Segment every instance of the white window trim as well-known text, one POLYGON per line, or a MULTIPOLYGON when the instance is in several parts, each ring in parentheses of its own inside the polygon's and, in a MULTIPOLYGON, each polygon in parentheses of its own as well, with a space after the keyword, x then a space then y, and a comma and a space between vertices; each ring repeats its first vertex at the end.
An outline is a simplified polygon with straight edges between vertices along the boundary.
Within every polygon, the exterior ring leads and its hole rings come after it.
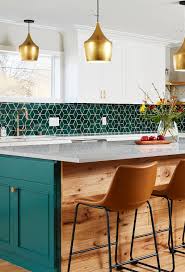
MULTIPOLYGON (((60 76, 60 91, 56 93, 55 92, 56 88, 55 87, 55 81, 54 79, 56 75, 54 69, 52 72, 52 95, 50 98, 46 98, 26 97, 22 97, 0 96, 0 103, 3 102, 12 102, 19 103, 17 102, 24 103, 63 103, 64 101, 62 96, 63 90, 63 70, 64 72, 63 65, 63 57, 64 53, 62 52, 46 50, 40 50, 40 54, 48 56, 59 57, 60 57, 61 73, 62 74, 56 76, 60 76)), ((0 51, 18 52, 17 48, 10 46, 8 46, 0 45, 0 51)), ((54 61, 55 61, 54 57, 53 60, 54 61)))

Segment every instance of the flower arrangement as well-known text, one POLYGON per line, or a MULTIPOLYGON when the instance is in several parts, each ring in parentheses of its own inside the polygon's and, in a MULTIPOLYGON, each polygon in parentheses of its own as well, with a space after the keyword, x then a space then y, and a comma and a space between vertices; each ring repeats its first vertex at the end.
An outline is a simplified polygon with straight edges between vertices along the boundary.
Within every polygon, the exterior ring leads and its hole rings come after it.
POLYGON ((157 103, 154 103, 150 97, 147 92, 140 88, 145 95, 146 98, 140 108, 140 113, 143 118, 150 120, 156 123, 162 123, 162 127, 160 132, 160 136, 161 135, 165 136, 167 132, 171 132, 169 133, 172 134, 171 130, 172 124, 181 118, 185 115, 185 111, 183 106, 178 104, 177 98, 176 96, 172 96, 172 97, 168 99, 168 98, 161 97, 157 89, 153 83, 152 85, 153 87, 156 93, 157 93, 158 99, 157 103))

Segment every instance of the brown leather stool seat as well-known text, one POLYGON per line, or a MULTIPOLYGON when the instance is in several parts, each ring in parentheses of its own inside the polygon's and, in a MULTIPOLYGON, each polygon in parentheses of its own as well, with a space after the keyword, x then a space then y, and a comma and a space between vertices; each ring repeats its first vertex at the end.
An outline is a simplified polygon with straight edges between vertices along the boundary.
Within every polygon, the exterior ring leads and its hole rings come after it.
MULTIPOLYGON (((134 264, 139 263, 139 260, 141 260, 156 256, 158 266, 157 268, 160 272, 160 265, 156 239, 154 222, 153 217, 152 209, 149 201, 155 184, 157 171, 157 163, 155 162, 153 163, 136 166, 131 165, 127 165, 119 166, 115 172, 110 186, 106 194, 93 197, 83 198, 76 200, 77 206, 76 204, 75 212, 72 236, 71 243, 68 266, 68 272, 70 272, 71 262, 72 256, 78 254, 88 252, 92 250, 108 247, 109 263, 109 272, 111 272, 113 268, 129 270, 123 266, 130 264, 134 264), (133 233, 135 233, 136 220, 138 208, 145 203, 148 203, 151 219, 154 241, 155 249, 155 253, 153 254, 133 259, 132 256, 133 245, 134 235, 133 235, 131 243, 131 251, 130 253, 131 259, 125 262, 118 262, 118 236, 119 224, 120 220, 119 213, 122 211, 127 211, 133 209, 135 210, 135 217, 134 222, 133 233), (83 250, 77 252, 73 252, 73 245, 75 236, 75 232, 77 221, 78 209, 80 205, 84 205, 92 208, 101 209, 105 209, 107 228, 107 238, 108 244, 94 247, 83 250), (116 242, 111 244, 110 233, 110 224, 109 213, 112 212, 117 212, 116 238, 116 242), (113 266, 112 261, 111 248, 114 243, 115 247, 115 263, 113 266)), ((135 270, 129 269, 130 271, 137 271, 135 270)))
POLYGON ((75 200, 75 203, 80 203, 86 205, 86 204, 89 205, 94 205, 98 206, 102 204, 101 203, 105 196, 105 194, 101 194, 101 195, 92 196, 90 197, 86 197, 78 199, 75 200))
POLYGON ((167 197, 168 193, 168 190, 169 184, 165 184, 163 185, 159 185, 154 187, 154 189, 152 193, 153 196, 166 197, 167 197))

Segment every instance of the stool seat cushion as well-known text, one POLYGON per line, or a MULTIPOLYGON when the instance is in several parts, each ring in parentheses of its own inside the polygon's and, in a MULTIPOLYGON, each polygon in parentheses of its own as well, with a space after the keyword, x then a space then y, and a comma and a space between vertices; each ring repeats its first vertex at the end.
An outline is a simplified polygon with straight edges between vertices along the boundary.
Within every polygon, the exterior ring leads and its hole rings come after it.
POLYGON ((152 193, 153 196, 166 197, 168 196, 168 188, 169 184, 165 184, 163 185, 159 185, 154 187, 154 189, 152 193))
POLYGON ((101 205, 103 198, 104 200, 105 194, 103 194, 99 195, 93 196, 81 198, 80 199, 76 199, 75 202, 78 203, 90 205, 94 205, 96 206, 101 205))

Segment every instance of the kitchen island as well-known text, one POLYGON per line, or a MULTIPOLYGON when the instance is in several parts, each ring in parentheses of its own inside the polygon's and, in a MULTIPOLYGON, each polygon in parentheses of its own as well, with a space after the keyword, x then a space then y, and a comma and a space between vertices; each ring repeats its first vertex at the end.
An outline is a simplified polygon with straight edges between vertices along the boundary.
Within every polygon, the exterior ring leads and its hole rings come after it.
MULTIPOLYGON (((1 182, 0 189, 0 216, 1 220, 0 229, 0 257, 22 267, 35 272, 51 272, 66 271, 74 212, 74 202, 77 197, 95 196, 106 192, 110 183, 116 167, 122 164, 136 164, 153 161, 158 161, 158 167, 157 184, 168 183, 178 161, 185 157, 185 140, 181 139, 179 143, 160 146, 137 146, 131 141, 123 141, 109 142, 105 141, 91 142, 78 142, 66 144, 54 145, 7 147, 0 148, 0 178, 1 182)), ((92 209, 82 207, 79 214, 75 246, 76 250, 85 249, 94 245, 100 245, 106 242, 106 227, 104 215, 101 211, 98 213, 92 209)), ((74 257, 71 271, 106 271, 108 259, 105 248, 74 257)), ((129 212, 124 216, 120 229, 120 259, 128 258, 130 238, 133 219, 133 212, 129 212)), ((158 229, 164 228, 168 226, 167 206, 165 201, 154 198, 151 201, 154 210, 155 220, 158 229)), ((175 241, 178 243, 181 239, 185 213, 185 202, 176 202, 174 212, 175 241)), ((142 207, 139 211, 137 233, 142 234, 151 229, 147 207, 142 207)), ((135 254, 149 254, 153 249, 153 239, 144 237, 136 242, 135 254)), ((166 233, 159 235, 158 240, 160 250, 166 249, 166 233)), ((111 236, 113 243, 115 239, 115 225, 116 219, 113 213, 111 219, 111 236)))

